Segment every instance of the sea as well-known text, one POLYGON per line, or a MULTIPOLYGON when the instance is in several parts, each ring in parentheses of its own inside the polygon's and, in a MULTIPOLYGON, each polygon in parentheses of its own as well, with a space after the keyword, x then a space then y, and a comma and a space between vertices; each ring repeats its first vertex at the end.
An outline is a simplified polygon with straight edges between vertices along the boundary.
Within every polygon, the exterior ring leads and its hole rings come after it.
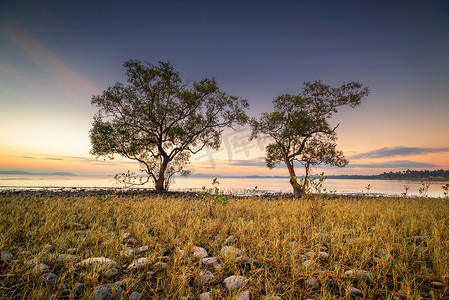
MULTIPOLYGON (((0 190, 11 190, 77 188, 122 188, 123 186, 114 179, 114 176, 97 176, 89 175, 85 176, 81 175, 72 176, 50 175, 0 175, 0 190)), ((323 184, 322 189, 326 192, 332 192, 338 194, 366 194, 384 196, 400 196, 405 192, 407 187, 407 196, 423 196, 424 194, 419 192, 423 185, 419 180, 389 180, 367 179, 326 179, 323 184)), ((256 195, 266 193, 291 193, 292 191, 288 178, 222 178, 218 177, 218 188, 226 193, 230 193, 238 195, 256 195)), ((202 177, 176 177, 169 189, 175 191, 201 191, 203 186, 206 188, 213 188, 212 182, 214 178, 202 177)), ((440 198, 444 197, 442 186, 449 183, 449 181, 430 181, 428 189, 425 194, 428 197, 440 198)), ((136 186, 140 188, 143 186, 136 186)))

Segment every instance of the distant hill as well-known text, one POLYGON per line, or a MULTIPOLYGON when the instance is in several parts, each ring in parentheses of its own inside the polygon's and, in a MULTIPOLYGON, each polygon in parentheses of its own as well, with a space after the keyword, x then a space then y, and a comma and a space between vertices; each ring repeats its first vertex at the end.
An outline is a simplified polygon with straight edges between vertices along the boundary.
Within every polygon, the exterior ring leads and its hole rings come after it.
POLYGON ((24 171, 0 171, 0 175, 40 175, 67 176, 75 176, 77 175, 69 172, 61 172, 43 173, 35 173, 24 171))

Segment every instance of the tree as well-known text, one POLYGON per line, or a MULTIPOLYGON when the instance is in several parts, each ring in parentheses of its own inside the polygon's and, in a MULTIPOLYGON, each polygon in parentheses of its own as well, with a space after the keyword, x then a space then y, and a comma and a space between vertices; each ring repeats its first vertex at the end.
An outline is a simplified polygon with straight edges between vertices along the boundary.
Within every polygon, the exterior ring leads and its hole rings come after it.
POLYGON ((283 94, 274 100, 274 112, 262 114, 260 118, 251 120, 252 138, 256 138, 261 135, 268 135, 275 141, 266 147, 266 163, 269 168, 273 168, 276 164, 284 162, 289 172, 290 181, 295 197, 301 198, 305 191, 305 186, 298 183, 294 166, 294 160, 305 163, 307 173, 310 165, 323 164, 329 164, 341 167, 347 164, 342 152, 336 150, 336 130, 339 124, 333 127, 327 121, 337 112, 339 107, 347 105, 354 107, 360 104, 362 97, 369 95, 369 89, 358 82, 343 83, 340 87, 334 88, 319 81, 305 83, 303 88, 298 95, 283 94))
POLYGON ((207 146, 213 149, 219 149, 223 128, 246 124, 248 120, 246 112, 249 106, 246 100, 228 95, 219 88, 214 78, 205 78, 190 84, 182 81, 179 74, 169 62, 159 62, 158 66, 136 60, 128 60, 123 65, 126 69, 127 84, 117 83, 100 94, 92 97, 91 103, 98 107, 90 132, 91 154, 109 159, 119 156, 138 161, 142 172, 146 173, 146 182, 152 179, 157 192, 165 191, 172 175, 176 173, 184 174, 188 172, 185 168, 191 154, 195 154, 207 146))

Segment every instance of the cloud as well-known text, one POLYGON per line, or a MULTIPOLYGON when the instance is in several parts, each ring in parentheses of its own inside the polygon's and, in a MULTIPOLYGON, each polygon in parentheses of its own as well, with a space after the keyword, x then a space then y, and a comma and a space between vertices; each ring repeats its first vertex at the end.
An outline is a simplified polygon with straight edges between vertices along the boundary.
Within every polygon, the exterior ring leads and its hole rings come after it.
POLYGON ((262 166, 266 167, 266 165, 265 158, 261 157, 250 160, 233 160, 228 164, 235 166, 262 166))
POLYGON ((373 169, 392 168, 402 168, 406 169, 421 168, 435 168, 440 166, 430 163, 420 162, 404 160, 399 160, 397 161, 391 161, 379 163, 355 164, 351 164, 351 163, 346 166, 346 168, 369 168, 373 169))
POLYGON ((432 148, 430 147, 410 147, 398 146, 396 147, 387 148, 382 148, 368 152, 358 154, 350 157, 350 159, 374 158, 382 158, 400 156, 420 155, 424 154, 433 153, 443 153, 449 151, 449 147, 432 148))
POLYGON ((63 160, 62 158, 51 157, 47 157, 43 159, 48 160, 64 161, 63 160))
MULTIPOLYGON (((55 54, 39 41, 33 37, 24 29, 13 23, 13 25, 3 29, 3 32, 8 39, 17 45, 28 54, 29 58, 39 67, 47 73, 69 97, 75 97, 81 93, 83 95, 90 95, 98 90, 91 82, 65 63, 55 54)), ((12 73, 12 77, 23 82, 25 79, 18 75, 18 70, 12 73)), ((29 85, 33 86, 34 84, 28 82, 29 85)))

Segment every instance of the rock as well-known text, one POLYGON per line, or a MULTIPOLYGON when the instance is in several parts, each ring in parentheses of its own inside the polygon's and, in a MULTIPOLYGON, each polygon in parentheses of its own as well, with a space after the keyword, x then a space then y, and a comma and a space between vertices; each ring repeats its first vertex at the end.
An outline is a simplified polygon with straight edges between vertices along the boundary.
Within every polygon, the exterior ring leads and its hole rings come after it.
POLYGON ((39 264, 40 261, 38 257, 36 257, 32 259, 27 262, 27 265, 31 268, 35 267, 38 263, 39 264))
POLYGON ((204 285, 208 283, 214 279, 215 277, 212 272, 211 272, 207 270, 205 271, 201 271, 196 279, 196 284, 200 286, 204 285))
POLYGON ((349 270, 344 273, 345 276, 350 277, 356 278, 360 280, 367 281, 369 281, 371 275, 369 272, 362 270, 349 270))
POLYGON ((224 281, 224 285, 225 283, 226 288, 231 289, 238 289, 244 286, 248 280, 246 277, 235 275, 231 275, 233 276, 227 277, 224 281))
POLYGON ((108 269, 104 274, 105 277, 110 278, 116 276, 119 272, 117 268, 110 268, 112 269, 108 269))
POLYGON ((315 261, 311 260, 307 260, 305 261, 304 261, 300 268, 300 271, 312 269, 316 268, 318 265, 315 261))
POLYGON ((238 256, 234 261, 234 263, 238 265, 242 265, 246 264, 250 262, 250 258, 246 255, 242 255, 244 256, 238 256))
POLYGON ((201 294, 200 294, 198 299, 201 300, 212 300, 212 296, 210 292, 205 292, 201 294))
POLYGON ((56 260, 56 263, 59 264, 65 264, 76 263, 80 261, 81 259, 79 256, 70 254, 59 254, 56 260))
POLYGON ((168 265, 167 263, 163 262, 158 262, 154 264, 153 267, 157 269, 161 269, 163 270, 167 269, 168 265))
POLYGON ((70 248, 66 250, 66 253, 70 254, 74 254, 79 250, 77 248, 70 248))
POLYGON ((223 245, 226 245, 232 243, 236 240, 236 237, 234 235, 230 235, 224 242, 223 245))
POLYGON ((137 292, 133 292, 129 297, 129 300, 136 300, 140 299, 141 295, 141 294, 137 292))
POLYGON ((225 246, 221 248, 220 255, 226 256, 227 255, 232 255, 241 256, 243 253, 243 251, 239 249, 232 246, 225 246))
POLYGON ((208 267, 216 267, 220 265, 217 257, 205 257, 207 258, 203 258, 202 261, 203 265, 207 266, 208 267))
POLYGON ((202 259, 203 258, 208 257, 208 253, 207 252, 204 248, 196 246, 195 245, 192 249, 192 252, 194 257, 202 259))
POLYGON ((266 270, 263 268, 257 268, 259 269, 254 269, 249 271, 249 272, 251 275, 261 273, 262 273, 266 270))
POLYGON ((75 293, 78 295, 82 294, 84 290, 84 286, 85 287, 83 283, 79 282, 76 282, 74 286, 75 293))
POLYGON ((134 255, 134 250, 132 248, 128 247, 127 247, 122 251, 121 255, 127 258, 133 257, 134 255))
POLYGON ((165 262, 169 261, 170 257, 168 256, 161 256, 157 258, 160 259, 158 260, 165 262))
POLYGON ((6 263, 10 263, 12 261, 13 257, 13 255, 7 250, 3 250, 5 251, 1 251, 1 261, 6 263))
POLYGON ((101 285, 96 287, 94 291, 93 300, 119 300, 123 291, 121 287, 110 284, 103 284, 101 285))
POLYGON ((315 278, 309 278, 305 283, 307 287, 312 289, 315 290, 319 290, 321 288, 321 284, 320 284, 319 280, 318 280, 315 278))
POLYGON ((83 267, 88 266, 88 267, 95 266, 101 268, 107 268, 116 267, 118 266, 116 262, 110 259, 103 257, 95 257, 93 258, 89 258, 82 261, 76 264, 75 266, 79 267, 83 267))
POLYGON ((74 222, 68 222, 66 226, 67 228, 71 229, 82 230, 86 230, 87 228, 87 226, 86 225, 74 222))
POLYGON ((312 251, 305 254, 310 257, 315 257, 321 260, 325 261, 329 259, 330 255, 328 253, 321 251, 317 253, 312 251))
POLYGON ((126 268, 129 270, 133 270, 142 269, 149 265, 151 262, 148 258, 144 257, 140 258, 133 260, 129 266, 126 268))
POLYGON ((247 290, 243 291, 239 294, 235 300, 251 300, 252 298, 252 294, 250 290, 247 290))
POLYGON ((136 253, 141 254, 146 252, 150 249, 149 248, 148 246, 142 246, 140 247, 135 250, 136 253))
POLYGON ((363 292, 361 290, 351 286, 347 288, 348 292, 351 296, 359 297, 363 297, 363 292))
POLYGON ((122 239, 124 241, 128 239, 131 238, 131 233, 127 232, 125 232, 124 234, 123 232, 122 239))
POLYGON ((54 250, 54 246, 50 244, 45 244, 43 248, 43 251, 46 252, 53 252, 54 250))
POLYGON ((61 298, 66 299, 70 298, 71 291, 69 289, 65 288, 66 289, 62 289, 59 295, 60 297, 61 298))
POLYGON ((33 269, 32 270, 33 273, 41 273, 46 272, 50 269, 49 266, 43 263, 38 263, 40 264, 35 265, 33 269))
POLYGON ((434 281, 432 282, 431 283, 431 287, 437 289, 442 289, 443 287, 443 286, 442 282, 434 281))
POLYGON ((42 275, 42 280, 47 284, 53 284, 57 282, 58 278, 58 276, 54 273, 46 273, 42 275))

